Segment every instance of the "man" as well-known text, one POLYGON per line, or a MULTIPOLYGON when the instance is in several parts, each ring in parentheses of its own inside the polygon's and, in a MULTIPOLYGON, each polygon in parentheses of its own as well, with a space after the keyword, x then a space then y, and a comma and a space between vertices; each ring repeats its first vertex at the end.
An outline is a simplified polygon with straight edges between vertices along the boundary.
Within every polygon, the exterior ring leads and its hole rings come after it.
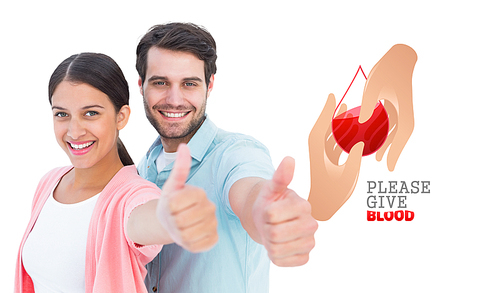
MULTIPOLYGON (((294 163, 292 158, 286 157, 274 173, 269 153, 265 146, 251 137, 245 135, 227 132, 216 127, 205 114, 206 102, 214 85, 215 63, 217 57, 215 41, 206 30, 193 24, 171 23, 153 27, 138 43, 136 67, 140 76, 139 85, 147 117, 159 135, 138 167, 141 176, 155 183, 161 188, 171 171, 177 148, 181 143, 187 143, 192 155, 191 169, 186 183, 202 188, 216 207, 219 241, 210 250, 198 253, 191 253, 176 244, 164 246, 159 255, 147 266, 148 274, 146 282, 149 292, 267 292, 269 285, 269 258, 278 266, 296 266, 305 264, 314 245, 314 235, 318 223, 312 218, 310 204, 287 187, 293 177, 294 163)), ((200 233, 186 225, 184 233, 200 233)))

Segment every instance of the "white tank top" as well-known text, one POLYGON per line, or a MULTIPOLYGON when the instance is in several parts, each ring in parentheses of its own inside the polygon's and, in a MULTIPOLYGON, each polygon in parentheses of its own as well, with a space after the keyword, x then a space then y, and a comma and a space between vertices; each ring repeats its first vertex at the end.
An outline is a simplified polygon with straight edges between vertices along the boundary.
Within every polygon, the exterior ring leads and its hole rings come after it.
POLYGON ((85 293, 85 261, 87 237, 91 217, 99 194, 79 203, 71 204, 63 204, 55 200, 52 193, 47 200, 42 209, 36 222, 25 243, 22 254, 24 268, 33 281, 36 293, 52 292, 79 293, 85 293))

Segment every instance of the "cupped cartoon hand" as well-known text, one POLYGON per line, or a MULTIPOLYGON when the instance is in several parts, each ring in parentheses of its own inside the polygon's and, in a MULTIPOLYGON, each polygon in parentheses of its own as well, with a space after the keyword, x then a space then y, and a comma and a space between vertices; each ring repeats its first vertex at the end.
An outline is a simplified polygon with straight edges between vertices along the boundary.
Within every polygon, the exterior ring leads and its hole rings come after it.
MULTIPOLYGON (((326 103, 321 113, 311 131, 309 137, 309 147, 311 186, 308 200, 311 204, 313 217, 318 220, 325 221, 331 218, 338 210, 349 198, 353 191, 356 185, 360 169, 361 160, 364 146, 363 142, 356 143, 350 151, 347 160, 343 165, 339 165, 339 159, 342 151, 335 141, 332 134, 332 116, 335 110, 336 104, 336 100, 334 95, 330 94, 326 103)), ((339 114, 346 112, 346 104, 340 106, 339 114)))
POLYGON ((318 222, 311 216, 311 205, 294 191, 287 187, 293 178, 295 163, 292 157, 285 157, 275 172, 272 179, 264 183, 252 207, 252 215, 255 226, 260 236, 261 242, 268 252, 268 256, 275 265, 284 267, 299 266, 308 262, 309 258, 309 254, 315 245, 314 235, 318 227, 318 222))
POLYGON ((157 210, 157 216, 163 228, 167 230, 174 242, 187 250, 194 252, 199 252, 206 251, 213 247, 218 241, 217 226, 217 221, 215 213, 215 205, 208 199, 204 190, 200 188, 186 184, 186 180, 189 174, 191 166, 191 159, 189 148, 184 143, 178 146, 177 157, 171 174, 163 186, 162 195, 158 201, 157 210))
POLYGON ((414 127, 413 98, 412 100, 412 77, 415 64, 417 60, 416 52, 409 46, 401 44, 397 44, 390 49, 379 61, 372 69, 365 84, 361 108, 358 122, 363 123, 368 120, 371 116, 376 104, 379 100, 385 100, 384 106, 388 113, 391 131, 382 147, 376 152, 376 160, 381 161, 389 145, 392 145, 387 156, 387 166, 390 171, 393 171, 401 153, 413 131, 414 127))

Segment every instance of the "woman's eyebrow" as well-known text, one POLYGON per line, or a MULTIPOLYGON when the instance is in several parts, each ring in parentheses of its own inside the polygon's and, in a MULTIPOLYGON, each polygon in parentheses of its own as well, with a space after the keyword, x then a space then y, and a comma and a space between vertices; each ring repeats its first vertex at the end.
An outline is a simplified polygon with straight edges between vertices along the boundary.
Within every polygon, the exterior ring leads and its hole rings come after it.
MULTIPOLYGON (((81 108, 82 109, 84 110, 92 108, 100 108, 104 109, 104 107, 98 104, 94 104, 92 105, 88 105, 81 108)), ((58 106, 52 106, 52 110, 67 110, 66 108, 58 106)))
POLYGON ((90 105, 82 107, 83 111, 84 110, 92 108, 100 108, 104 109, 104 107, 100 105, 96 104, 92 105, 90 105))

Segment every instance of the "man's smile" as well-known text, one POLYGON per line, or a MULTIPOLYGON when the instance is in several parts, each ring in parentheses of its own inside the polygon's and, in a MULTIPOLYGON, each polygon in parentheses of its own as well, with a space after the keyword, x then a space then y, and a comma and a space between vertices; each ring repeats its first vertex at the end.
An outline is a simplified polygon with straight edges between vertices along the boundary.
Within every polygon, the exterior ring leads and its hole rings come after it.
POLYGON ((159 111, 164 117, 171 118, 181 118, 185 116, 190 113, 190 111, 184 112, 175 112, 159 111))

